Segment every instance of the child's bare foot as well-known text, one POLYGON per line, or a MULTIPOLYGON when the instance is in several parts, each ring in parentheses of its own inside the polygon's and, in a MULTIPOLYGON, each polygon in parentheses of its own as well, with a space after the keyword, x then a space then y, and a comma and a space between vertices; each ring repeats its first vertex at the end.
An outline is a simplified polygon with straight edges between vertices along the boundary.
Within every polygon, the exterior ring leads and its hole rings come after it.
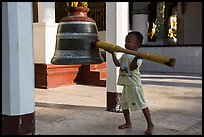
POLYGON ((145 135, 152 135, 152 133, 154 129, 154 125, 150 125, 152 126, 149 126, 145 132, 144 131, 145 135))
POLYGON ((118 128, 120 129, 131 128, 132 128, 132 125, 130 124, 124 124, 122 126, 121 124, 118 128))

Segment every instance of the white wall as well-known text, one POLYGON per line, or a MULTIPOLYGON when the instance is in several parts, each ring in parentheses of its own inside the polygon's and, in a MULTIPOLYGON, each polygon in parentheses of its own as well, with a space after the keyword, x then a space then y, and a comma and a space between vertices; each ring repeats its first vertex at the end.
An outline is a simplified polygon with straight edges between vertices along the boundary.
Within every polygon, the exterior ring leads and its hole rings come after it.
POLYGON ((51 60, 54 55, 56 40, 57 31, 58 23, 52 23, 42 22, 40 23, 33 23, 34 35, 34 62, 37 63, 47 64, 51 64, 51 60))
POLYGON ((142 47, 141 46, 140 51, 153 53, 158 55, 162 55, 168 57, 172 57, 176 59, 176 64, 174 68, 161 64, 153 62, 146 60, 145 59, 141 68, 141 71, 146 72, 154 72, 173 73, 191 73, 202 74, 202 48, 201 46, 187 47, 182 46, 180 47, 142 47))
POLYGON ((100 41, 106 42, 106 31, 98 31, 98 36, 100 41))

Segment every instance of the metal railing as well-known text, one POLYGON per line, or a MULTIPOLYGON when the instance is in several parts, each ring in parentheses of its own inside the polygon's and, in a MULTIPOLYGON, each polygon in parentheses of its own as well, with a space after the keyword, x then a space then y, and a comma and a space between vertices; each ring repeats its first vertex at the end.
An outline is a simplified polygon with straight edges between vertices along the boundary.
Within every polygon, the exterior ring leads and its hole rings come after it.
POLYGON ((88 16, 95 20, 99 31, 105 31, 106 29, 106 3, 104 2, 88 2, 90 10, 88 14, 88 16))

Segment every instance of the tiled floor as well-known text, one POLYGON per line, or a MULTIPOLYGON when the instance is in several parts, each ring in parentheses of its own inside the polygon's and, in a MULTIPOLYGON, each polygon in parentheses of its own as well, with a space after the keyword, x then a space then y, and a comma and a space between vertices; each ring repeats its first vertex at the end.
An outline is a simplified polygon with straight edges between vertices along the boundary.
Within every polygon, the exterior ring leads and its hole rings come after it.
MULTIPOLYGON (((133 127, 130 129, 119 130, 117 126, 124 123, 123 113, 119 113, 106 111, 106 87, 101 87, 81 85, 75 85, 71 86, 49 89, 35 89, 35 98, 36 106, 35 110, 36 118, 36 135, 113 135, 143 135, 144 131, 146 128, 146 122, 142 113, 143 111, 131 112, 131 116, 133 127)), ((190 75, 178 75, 156 74, 143 74, 142 77, 143 87, 146 99, 149 105, 150 110, 155 127, 153 135, 202 135, 202 76, 190 75)))

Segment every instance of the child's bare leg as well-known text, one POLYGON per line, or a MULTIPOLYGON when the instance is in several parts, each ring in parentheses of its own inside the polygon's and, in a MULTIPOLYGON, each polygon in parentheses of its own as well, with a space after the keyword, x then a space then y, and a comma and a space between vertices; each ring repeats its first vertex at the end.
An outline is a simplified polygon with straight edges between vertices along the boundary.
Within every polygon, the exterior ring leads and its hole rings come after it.
POLYGON ((149 109, 147 106, 144 110, 143 108, 142 110, 147 122, 147 129, 144 133, 147 135, 152 135, 152 133, 154 129, 154 124, 152 122, 150 114, 149 109))
POLYGON ((125 124, 119 126, 119 129, 129 128, 133 127, 132 126, 130 118, 129 109, 125 109, 127 110, 123 110, 123 114, 126 122, 125 124))

